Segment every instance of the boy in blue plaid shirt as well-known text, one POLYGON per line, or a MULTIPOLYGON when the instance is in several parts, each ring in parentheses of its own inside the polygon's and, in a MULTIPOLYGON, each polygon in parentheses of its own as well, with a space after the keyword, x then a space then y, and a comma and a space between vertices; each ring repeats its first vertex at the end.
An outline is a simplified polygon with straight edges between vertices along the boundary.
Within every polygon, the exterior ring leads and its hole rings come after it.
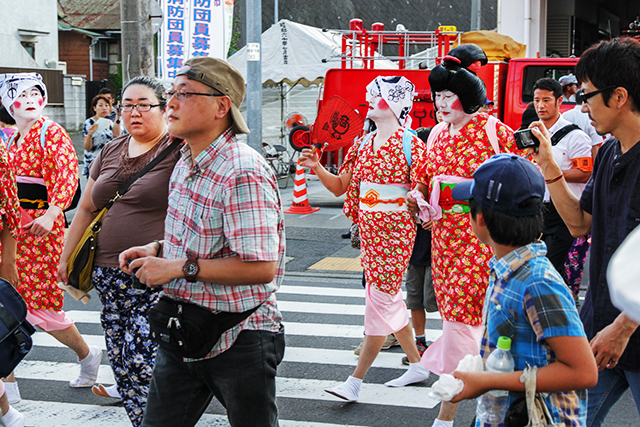
POLYGON ((597 367, 571 294, 561 277, 545 256, 547 247, 539 238, 543 229, 542 203, 545 187, 544 177, 532 163, 516 155, 498 154, 487 161, 474 173, 474 179, 458 184, 452 192, 455 200, 469 200, 471 223, 474 232, 482 242, 492 247, 495 255, 490 261, 490 281, 484 308, 484 330, 480 353, 485 362, 501 335, 512 339, 511 351, 515 364, 515 373, 457 372, 453 375, 465 382, 464 389, 452 402, 478 397, 490 389, 511 390, 508 405, 524 394, 524 384, 520 382, 520 377, 527 364, 539 367, 537 378, 537 392, 547 392, 545 401, 555 422, 570 426, 586 426, 586 390, 597 384, 597 367))

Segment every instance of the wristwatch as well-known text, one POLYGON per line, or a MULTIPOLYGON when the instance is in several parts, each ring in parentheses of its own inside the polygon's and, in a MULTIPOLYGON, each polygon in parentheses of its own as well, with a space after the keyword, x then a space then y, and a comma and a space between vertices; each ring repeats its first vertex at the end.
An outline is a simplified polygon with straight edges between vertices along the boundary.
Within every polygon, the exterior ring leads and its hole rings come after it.
POLYGON ((196 282, 196 278, 199 271, 199 267, 197 262, 198 258, 193 255, 189 255, 187 260, 183 266, 182 270, 184 274, 187 281, 191 283, 196 282))

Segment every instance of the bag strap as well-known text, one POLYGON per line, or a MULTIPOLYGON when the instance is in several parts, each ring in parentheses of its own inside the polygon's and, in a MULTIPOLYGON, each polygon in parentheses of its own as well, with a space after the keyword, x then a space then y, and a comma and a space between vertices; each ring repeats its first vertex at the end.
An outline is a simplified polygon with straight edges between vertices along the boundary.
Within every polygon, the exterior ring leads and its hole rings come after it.
POLYGON ((570 124, 562 128, 556 132, 554 134, 551 138, 552 146, 554 146, 558 144, 566 135, 575 130, 580 130, 580 127, 574 124, 570 124))
POLYGON ((41 130, 40 139, 40 143, 43 150, 44 150, 45 146, 46 138, 46 134, 47 128, 54 122, 51 120, 45 120, 45 121, 42 126, 41 130))
MULTIPOLYGON (((490 114, 485 124, 485 131, 492 147, 496 155, 500 153, 499 141, 497 135, 497 125, 499 124, 499 120, 490 114)), ((446 122, 441 122, 434 127, 431 132, 428 138, 427 143, 427 151, 431 150, 434 144, 436 139, 441 132, 446 128, 447 124, 446 122)))
MULTIPOLYGON (((53 122, 53 121, 48 119, 44 121, 44 122, 41 129, 40 140, 40 145, 44 151, 46 139, 46 132, 48 128, 53 122)), ((19 132, 14 132, 11 137, 8 141, 7 145, 7 149, 8 151, 15 140, 17 133, 19 132)))
POLYGON ((105 208, 109 209, 118 199, 124 196, 134 182, 144 175, 166 157, 171 152, 182 143, 183 139, 175 138, 172 143, 159 154, 150 162, 131 178, 121 189, 117 191, 115 197, 108 202, 105 208))
POLYGON ((488 119, 485 125, 485 130, 487 134, 489 140, 495 153, 499 155, 500 151, 499 143, 497 135, 497 126, 499 122, 497 118, 492 115, 489 115, 488 119))
MULTIPOLYGON (((412 129, 408 128, 404 128, 403 135, 403 152, 407 161, 409 168, 411 168, 412 161, 411 160, 412 140, 413 136, 417 136, 417 133, 412 129)), ((362 140, 358 148, 357 153, 359 154, 360 151, 373 136, 374 132, 369 132, 362 140)))
POLYGON ((411 158, 412 142, 414 136, 417 137, 417 133, 412 129, 404 127, 403 136, 403 151, 410 170, 411 168, 412 162, 411 158))
POLYGON ((427 140, 427 152, 431 151, 431 149, 432 149, 436 139, 442 131, 446 128, 448 124, 446 122, 442 122, 433 127, 433 128, 429 135, 428 139, 427 140))

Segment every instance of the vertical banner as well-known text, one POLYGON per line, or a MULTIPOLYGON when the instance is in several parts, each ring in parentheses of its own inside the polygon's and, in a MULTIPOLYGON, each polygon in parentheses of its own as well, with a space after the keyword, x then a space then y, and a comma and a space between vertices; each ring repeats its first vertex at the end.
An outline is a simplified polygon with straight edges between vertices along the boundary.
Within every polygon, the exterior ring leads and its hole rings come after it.
POLYGON ((162 78, 174 78, 177 72, 188 58, 200 56, 226 59, 232 35, 233 11, 234 0, 162 0, 163 15, 164 17, 162 29, 162 78))

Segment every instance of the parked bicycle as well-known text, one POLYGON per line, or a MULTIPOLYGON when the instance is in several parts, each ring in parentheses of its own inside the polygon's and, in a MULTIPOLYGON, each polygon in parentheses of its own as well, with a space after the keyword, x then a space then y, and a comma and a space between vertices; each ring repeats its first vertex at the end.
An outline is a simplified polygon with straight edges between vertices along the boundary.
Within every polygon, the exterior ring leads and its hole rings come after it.
POLYGON ((286 189, 290 180, 293 182, 295 178, 296 166, 295 156, 297 152, 291 155, 284 146, 277 144, 270 144, 263 141, 262 146, 263 155, 273 170, 278 180, 278 185, 280 189, 286 189))

